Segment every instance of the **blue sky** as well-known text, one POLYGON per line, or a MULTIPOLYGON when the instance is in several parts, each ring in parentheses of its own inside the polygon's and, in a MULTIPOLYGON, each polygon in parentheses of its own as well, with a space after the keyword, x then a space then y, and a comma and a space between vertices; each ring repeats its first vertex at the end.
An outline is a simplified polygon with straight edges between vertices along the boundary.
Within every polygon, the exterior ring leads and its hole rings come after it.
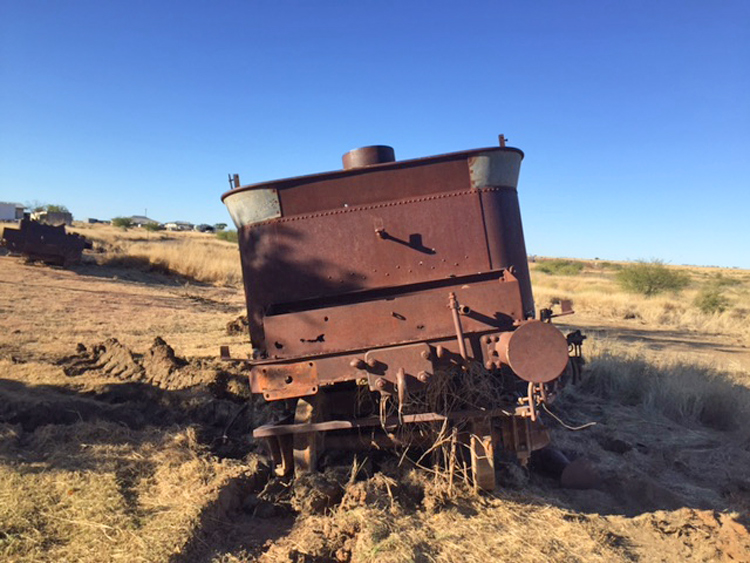
POLYGON ((368 144, 391 144, 402 159, 495 145, 501 132, 526 153, 519 188, 528 252, 537 255, 617 259, 659 258, 672 263, 750 267, 750 1, 661 1, 373 2, 198 1, 0 0, 0 201, 40 201, 67 205, 77 218, 143 214, 161 221, 231 222, 219 197, 227 188, 227 173, 239 173, 244 184, 340 168, 345 151, 368 144))

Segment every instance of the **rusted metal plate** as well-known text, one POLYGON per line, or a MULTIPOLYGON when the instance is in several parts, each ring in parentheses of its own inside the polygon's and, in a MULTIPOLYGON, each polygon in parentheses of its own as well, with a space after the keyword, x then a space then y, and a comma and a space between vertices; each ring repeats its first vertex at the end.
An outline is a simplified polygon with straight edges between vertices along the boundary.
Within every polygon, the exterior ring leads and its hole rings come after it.
POLYGON ((511 268, 518 279, 526 318, 535 318, 534 303, 531 286, 529 269, 517 192, 514 188, 504 187, 487 187, 479 190, 483 213, 483 218, 492 269, 511 268))
POLYGON ((393 384, 398 384, 397 372, 401 369, 406 377, 404 382, 407 388, 418 388, 428 381, 433 374, 433 360, 436 359, 429 345, 422 343, 411 345, 376 349, 367 352, 364 357, 365 370, 372 390, 378 390, 378 380, 383 379, 393 384))
POLYGON ((568 364, 568 345, 565 336, 553 325, 536 320, 531 320, 522 324, 514 331, 501 334, 495 346, 500 362, 510 367, 517 376, 526 381, 537 383, 544 383, 549 382, 560 376, 568 364))
POLYGON ((513 416, 512 410, 500 409, 454 411, 446 414, 432 413, 403 414, 400 419, 396 416, 388 417, 384 422, 378 417, 370 417, 352 420, 339 420, 316 423, 300 424, 270 424, 257 427, 253 432, 253 437, 260 438, 289 434, 301 434, 313 432, 322 432, 372 427, 395 428, 403 424, 435 422, 442 422, 448 420, 466 420, 496 417, 509 417, 513 416))
POLYGON ((372 289, 403 285, 477 273, 490 270, 478 194, 468 191, 367 206, 343 208, 337 211, 279 220, 242 229, 240 243, 246 289, 249 299, 265 306, 294 304, 300 301, 372 289))
POLYGON ((318 376, 316 363, 311 361, 288 364, 283 364, 256 366, 251 370, 251 388, 254 393, 262 393, 266 400, 274 400, 299 397, 316 394, 318 390, 318 376))
POLYGON ((403 343, 445 338, 456 334, 448 303, 449 292, 454 291, 462 305, 469 307, 469 313, 461 317, 464 333, 487 331, 493 328, 508 328, 514 321, 523 318, 518 286, 516 280, 504 281, 497 279, 456 286, 436 288, 379 300, 265 317, 265 330, 269 356, 280 359, 332 353, 356 349, 367 349, 403 343))

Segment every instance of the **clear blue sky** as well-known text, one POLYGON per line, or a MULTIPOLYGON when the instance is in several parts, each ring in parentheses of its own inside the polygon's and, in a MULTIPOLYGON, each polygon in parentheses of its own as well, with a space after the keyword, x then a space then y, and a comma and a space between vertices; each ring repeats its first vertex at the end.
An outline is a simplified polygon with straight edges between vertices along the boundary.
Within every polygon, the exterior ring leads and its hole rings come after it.
POLYGON ((660 258, 672 263, 750 267, 750 1, 503 1, 459 2, 206 1, 0 0, 0 201, 39 201, 67 205, 77 218, 143 214, 161 221, 231 222, 219 197, 227 188, 227 173, 239 173, 244 184, 341 168, 341 153, 367 144, 391 144, 399 160, 494 145, 500 132, 526 153, 519 188, 529 254, 614 259, 660 258))

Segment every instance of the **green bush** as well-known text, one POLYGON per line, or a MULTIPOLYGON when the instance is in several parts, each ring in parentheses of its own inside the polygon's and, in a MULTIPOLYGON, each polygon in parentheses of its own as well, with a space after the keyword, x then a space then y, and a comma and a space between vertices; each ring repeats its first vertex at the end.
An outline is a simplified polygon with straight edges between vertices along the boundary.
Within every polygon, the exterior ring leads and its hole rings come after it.
POLYGON ((165 230, 164 226, 158 223, 147 223, 143 225, 144 229, 153 232, 165 230))
POLYGON ((225 231, 220 231, 216 233, 217 238, 230 242, 237 243, 238 241, 238 234, 236 230, 227 230, 225 231))
POLYGON ((721 294, 719 287, 715 286, 707 286, 702 289, 696 297, 693 304, 704 313, 708 314, 712 314, 724 312, 728 307, 730 303, 728 298, 721 294))
POLYGON ((650 262, 640 261, 632 265, 626 266, 616 274, 616 280, 624 290, 635 293, 650 296, 665 292, 677 292, 689 285, 689 277, 685 273, 667 268, 664 263, 658 260, 654 260, 650 262))
POLYGON ((63 205, 57 204, 49 204, 45 206, 45 210, 50 213, 68 213, 69 211, 67 207, 63 205))
POLYGON ((129 228, 133 226, 133 222, 131 218, 127 217, 117 217, 113 218, 111 222, 113 226, 118 227, 125 229, 129 228))
POLYGON ((584 267, 584 263, 575 261, 558 259, 539 262, 535 270, 548 274, 573 276, 580 274, 584 267))

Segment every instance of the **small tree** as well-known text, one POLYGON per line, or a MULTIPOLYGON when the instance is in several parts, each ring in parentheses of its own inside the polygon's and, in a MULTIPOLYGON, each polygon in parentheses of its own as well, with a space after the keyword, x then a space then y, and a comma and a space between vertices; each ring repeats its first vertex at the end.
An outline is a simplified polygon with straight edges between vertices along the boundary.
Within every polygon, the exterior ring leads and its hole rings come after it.
POLYGON ((225 228, 226 230, 227 224, 225 223, 217 223, 219 224, 215 224, 214 227, 215 231, 223 231, 225 228))
POLYGON ((623 267, 617 274, 616 278, 621 287, 627 291, 644 295, 650 296, 665 292, 678 292, 687 286, 690 278, 685 273, 667 268, 661 260, 654 260, 650 262, 640 261, 632 265, 623 267))
POLYGON ((44 207, 47 212, 54 213, 69 213, 69 211, 67 207, 63 205, 55 204, 48 204, 44 207))
POLYGON ((111 222, 113 226, 119 227, 125 230, 133 226, 133 222, 131 218, 127 217, 117 217, 113 218, 111 222))

